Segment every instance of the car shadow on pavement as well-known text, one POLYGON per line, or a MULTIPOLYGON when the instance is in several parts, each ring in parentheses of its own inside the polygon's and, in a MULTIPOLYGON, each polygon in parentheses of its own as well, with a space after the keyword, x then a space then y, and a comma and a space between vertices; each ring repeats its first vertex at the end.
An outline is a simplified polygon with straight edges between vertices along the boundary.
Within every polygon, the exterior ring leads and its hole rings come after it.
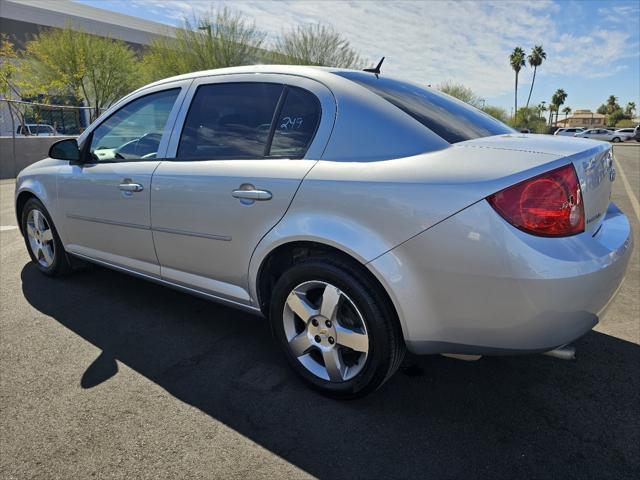
POLYGON ((288 368, 263 319, 108 270, 96 268, 57 280, 42 276, 31 263, 21 270, 23 294, 33 307, 51 317, 104 352, 78 380, 84 388, 91 388, 117 374, 116 359, 154 382, 181 401, 194 406, 310 474, 322 478, 425 478, 519 477, 632 478, 639 472, 640 423, 638 401, 640 390, 640 346, 593 331, 577 343, 577 361, 566 362, 539 355, 482 359, 476 362, 464 362, 437 356, 409 358, 402 370, 380 390, 361 400, 339 402, 324 398, 303 386, 288 368))

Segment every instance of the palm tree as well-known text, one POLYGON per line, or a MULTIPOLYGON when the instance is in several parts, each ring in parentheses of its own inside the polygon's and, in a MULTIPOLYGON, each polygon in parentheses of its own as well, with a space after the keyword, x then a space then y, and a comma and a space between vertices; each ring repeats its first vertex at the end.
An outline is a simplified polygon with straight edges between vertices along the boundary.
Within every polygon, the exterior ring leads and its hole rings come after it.
POLYGON ((610 95, 607 100, 607 105, 606 103, 607 111, 609 114, 613 113, 618 107, 617 102, 618 98, 613 95, 610 95))
POLYGON ((554 109, 556 113, 556 123, 557 123, 560 106, 562 106, 564 103, 568 95, 567 94, 563 89, 559 89, 553 94, 552 99, 552 104, 555 108, 554 109))
POLYGON ((549 112, 549 125, 550 127, 552 123, 553 113, 557 111, 558 107, 553 103, 551 103, 548 108, 549 112))
POLYGON ((527 59, 530 66, 534 68, 534 72, 529 94, 526 105, 528 109, 528 107, 532 93, 535 81, 537 68, 546 58, 546 52, 543 50, 542 45, 536 45, 528 56, 527 59))
POLYGON ((625 114, 630 117, 633 117, 634 111, 636 110, 636 106, 635 102, 628 102, 625 108, 625 114))
POLYGON ((538 116, 538 117, 542 117, 542 113, 547 111, 546 102, 542 101, 536 108, 538 116))
POLYGON ((562 113, 566 114, 565 115, 565 119, 564 124, 565 128, 567 125, 567 118, 569 113, 571 113, 572 109, 568 106, 566 106, 566 107, 562 109, 562 113))
POLYGON ((521 68, 526 66, 525 55, 524 50, 520 47, 515 47, 509 58, 511 67, 515 72, 515 100, 514 119, 517 114, 517 98, 518 80, 518 76, 521 68))

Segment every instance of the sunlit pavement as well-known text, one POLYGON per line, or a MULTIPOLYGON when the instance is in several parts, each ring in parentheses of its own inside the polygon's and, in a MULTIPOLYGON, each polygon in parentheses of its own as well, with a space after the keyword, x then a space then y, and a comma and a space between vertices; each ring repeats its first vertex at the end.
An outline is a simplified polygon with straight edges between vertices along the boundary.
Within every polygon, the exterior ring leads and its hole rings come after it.
POLYGON ((637 478, 640 471, 640 423, 638 403, 640 396, 640 247, 638 197, 640 190, 640 144, 615 146, 618 174, 612 198, 633 222, 636 247, 628 275, 604 322, 577 343, 577 361, 566 362, 538 355, 485 359, 470 363, 438 357, 410 357, 403 369, 377 393, 356 402, 333 402, 310 392, 291 374, 270 338, 268 327, 261 319, 98 267, 58 280, 45 278, 30 264, 13 215, 13 181, 0 182, 0 478, 303 478, 311 476, 323 478, 637 478))

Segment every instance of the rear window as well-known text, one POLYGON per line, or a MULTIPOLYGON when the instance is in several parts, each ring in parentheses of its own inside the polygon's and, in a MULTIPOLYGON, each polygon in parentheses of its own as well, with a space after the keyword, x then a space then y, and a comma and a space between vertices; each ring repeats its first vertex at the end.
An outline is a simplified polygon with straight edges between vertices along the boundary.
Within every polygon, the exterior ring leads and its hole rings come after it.
POLYGON ((380 96, 409 115, 449 143, 455 143, 468 140, 495 135, 514 133, 513 129, 481 111, 461 101, 455 99, 429 88, 364 72, 347 71, 335 73, 364 87, 380 96))

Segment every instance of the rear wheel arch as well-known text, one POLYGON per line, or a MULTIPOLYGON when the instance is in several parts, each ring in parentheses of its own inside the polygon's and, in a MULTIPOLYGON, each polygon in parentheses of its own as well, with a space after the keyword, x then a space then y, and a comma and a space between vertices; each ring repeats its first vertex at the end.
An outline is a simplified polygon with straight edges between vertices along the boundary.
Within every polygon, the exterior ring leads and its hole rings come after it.
POLYGON ((305 259, 315 257, 329 258, 340 264, 345 268, 366 276, 371 283, 376 287, 385 300, 388 311, 403 337, 404 330, 401 324, 398 311, 387 290, 377 277, 360 261, 348 253, 333 246, 319 242, 311 241, 295 241, 279 245, 266 255, 259 267, 256 279, 256 289, 258 305, 265 316, 269 316, 269 307, 274 286, 282 274, 295 264, 305 259))

